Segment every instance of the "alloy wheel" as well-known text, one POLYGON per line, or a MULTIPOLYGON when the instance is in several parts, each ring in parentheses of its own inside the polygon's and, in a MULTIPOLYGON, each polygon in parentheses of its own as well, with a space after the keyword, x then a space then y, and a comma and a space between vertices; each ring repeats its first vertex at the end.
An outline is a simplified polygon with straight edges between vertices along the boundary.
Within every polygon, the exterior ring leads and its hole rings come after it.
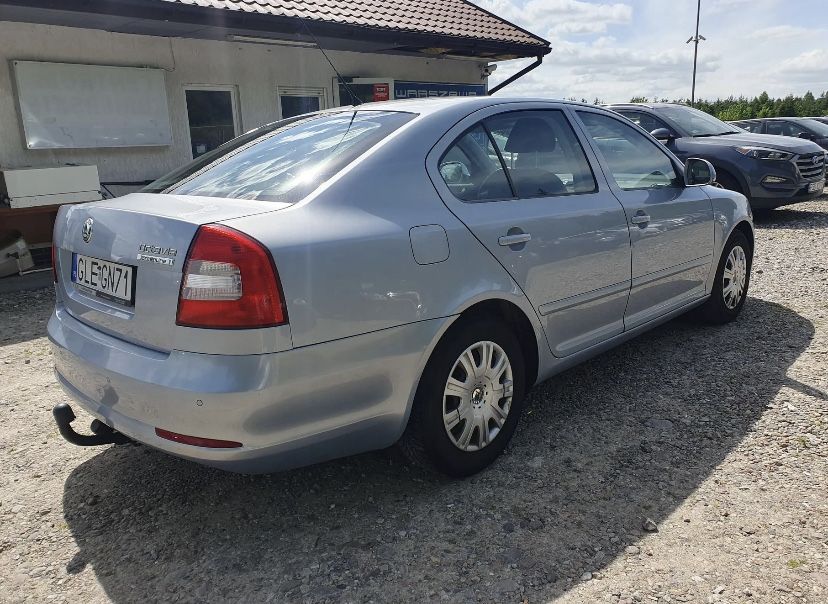
POLYGON ((446 431, 452 443, 462 451, 476 451, 484 448, 496 438, 506 421, 511 407, 513 392, 513 375, 511 363, 503 348, 491 341, 481 341, 470 346, 459 356, 451 370, 444 390, 443 403, 443 420, 446 431))
POLYGON ((737 307, 743 296, 747 277, 747 257, 742 247, 737 245, 732 248, 727 258, 723 272, 722 291, 724 302, 726 307, 731 310, 737 307))

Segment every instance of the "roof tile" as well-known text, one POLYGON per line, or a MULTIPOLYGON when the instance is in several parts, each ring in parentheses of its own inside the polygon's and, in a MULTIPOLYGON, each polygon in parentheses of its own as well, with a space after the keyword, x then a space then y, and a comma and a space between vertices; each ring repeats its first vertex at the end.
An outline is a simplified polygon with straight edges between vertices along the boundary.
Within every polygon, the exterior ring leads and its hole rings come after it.
POLYGON ((215 8, 313 20, 429 34, 444 35, 546 47, 548 42, 501 18, 487 12, 466 0, 218 0, 164 0, 169 2, 215 8))

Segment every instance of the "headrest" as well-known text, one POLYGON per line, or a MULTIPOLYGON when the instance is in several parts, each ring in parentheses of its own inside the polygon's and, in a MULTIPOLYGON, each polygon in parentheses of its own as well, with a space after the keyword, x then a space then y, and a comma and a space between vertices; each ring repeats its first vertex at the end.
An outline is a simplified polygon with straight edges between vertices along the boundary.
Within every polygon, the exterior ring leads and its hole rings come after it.
POLYGON ((556 146, 556 137, 550 125, 544 120, 537 117, 523 117, 516 121, 508 137, 505 147, 506 152, 514 153, 535 152, 553 152, 556 146))

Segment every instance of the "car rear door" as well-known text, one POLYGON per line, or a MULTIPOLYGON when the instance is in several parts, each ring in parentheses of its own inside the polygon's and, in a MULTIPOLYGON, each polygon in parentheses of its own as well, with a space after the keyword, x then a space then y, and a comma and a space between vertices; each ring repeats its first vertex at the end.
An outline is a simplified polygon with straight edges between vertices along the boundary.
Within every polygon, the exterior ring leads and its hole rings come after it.
POLYGON ((625 329, 632 329, 705 295, 705 284, 711 265, 714 246, 713 204, 701 187, 685 187, 680 168, 662 146, 629 123, 606 112, 584 108, 576 110, 580 123, 589 137, 613 192, 624 208, 629 222, 632 245, 632 286, 625 318, 625 329))
POLYGON ((630 241, 624 210, 607 186, 583 135, 579 135, 561 105, 541 103, 510 103, 477 111, 450 130, 430 153, 427 162, 429 174, 446 205, 508 271, 541 317, 553 354, 562 358, 623 332, 623 317, 630 286, 630 241))

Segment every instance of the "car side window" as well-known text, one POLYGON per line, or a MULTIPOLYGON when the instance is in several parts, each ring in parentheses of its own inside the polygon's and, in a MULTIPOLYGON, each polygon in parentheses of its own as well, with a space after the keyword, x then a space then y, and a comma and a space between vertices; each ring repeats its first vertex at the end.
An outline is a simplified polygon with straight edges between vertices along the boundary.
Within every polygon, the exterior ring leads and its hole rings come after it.
POLYGON ((592 192, 597 191, 597 184, 583 149, 566 117, 560 110, 510 111, 490 117, 463 133, 443 155, 439 163, 441 177, 455 196, 466 202, 476 202, 520 198, 532 198, 592 192))
POLYGON ((767 134, 778 135, 782 135, 789 136, 790 129, 786 127, 786 123, 779 121, 767 122, 767 134))
POLYGON ((513 197, 511 186, 489 135, 480 123, 462 134, 443 155, 439 163, 439 171, 445 183, 456 197, 467 202, 490 201, 500 199, 508 199, 513 197))
POLYGON ((784 124, 784 128, 786 136, 799 137, 803 133, 808 133, 808 131, 797 123, 785 121, 784 124))
POLYGON ((597 190, 597 184, 584 151, 574 131, 561 110, 529 110, 503 113, 486 119, 484 123, 490 132, 504 162, 516 196, 521 199, 593 192, 597 190))
POLYGON ((615 118, 592 112, 578 111, 579 116, 583 122, 589 135, 604 158, 615 182, 623 190, 647 189, 679 186, 679 178, 671 159, 654 143, 632 127, 615 118))
POLYGON ((668 130, 671 132, 675 132, 667 124, 660 119, 652 115, 639 112, 618 111, 618 113, 648 132, 663 128, 668 130))

